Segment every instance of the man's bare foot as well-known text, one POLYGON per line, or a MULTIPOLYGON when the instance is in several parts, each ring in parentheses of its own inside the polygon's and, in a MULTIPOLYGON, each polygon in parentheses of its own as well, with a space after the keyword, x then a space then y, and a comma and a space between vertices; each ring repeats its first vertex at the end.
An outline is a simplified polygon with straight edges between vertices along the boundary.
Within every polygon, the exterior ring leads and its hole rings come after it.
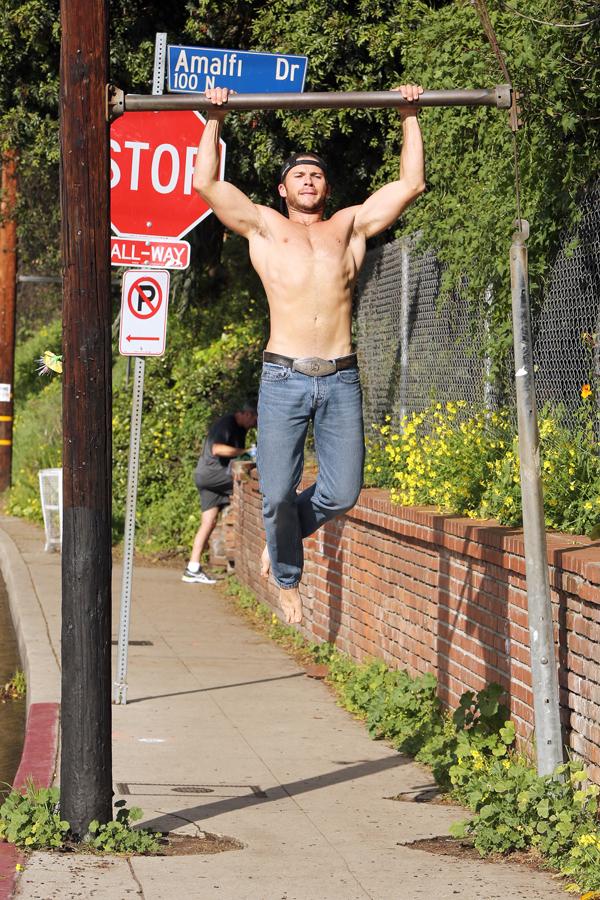
POLYGON ((279 595, 280 604, 286 621, 291 624, 299 624, 302 620, 302 604, 300 594, 298 588, 285 589, 281 588, 279 595))
POLYGON ((261 556, 261 564, 260 571, 263 578, 268 578, 270 571, 270 561, 267 544, 265 547, 261 556))

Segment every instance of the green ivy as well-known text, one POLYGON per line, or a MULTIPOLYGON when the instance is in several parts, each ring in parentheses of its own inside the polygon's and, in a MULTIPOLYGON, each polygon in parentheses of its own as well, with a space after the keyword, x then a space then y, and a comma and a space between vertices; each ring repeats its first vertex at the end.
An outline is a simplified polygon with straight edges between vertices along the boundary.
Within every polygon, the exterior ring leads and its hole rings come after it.
POLYGON ((533 848, 539 851, 547 863, 576 878, 575 889, 588 891, 600 888, 600 836, 597 819, 599 787, 589 784, 582 763, 575 761, 559 766, 552 776, 540 777, 524 757, 514 754, 506 758, 475 758, 474 762, 462 756, 451 770, 451 779, 458 797, 466 797, 467 804, 475 813, 473 819, 452 826, 452 833, 458 837, 470 836, 481 855, 533 848))
POLYGON ((59 788, 36 788, 29 782, 24 795, 17 791, 11 791, 0 807, 0 838, 25 849, 58 848, 63 846, 69 827, 69 823, 61 819, 59 811, 59 788))
POLYGON ((143 814, 142 810, 138 807, 127 808, 125 800, 120 800, 114 804, 118 811, 114 821, 102 824, 95 820, 90 823, 89 830, 91 837, 89 842, 94 849, 102 853, 127 854, 144 854, 157 853, 161 847, 156 833, 146 830, 132 828, 132 823, 142 818, 143 814))
MULTIPOLYGON (((68 839, 70 826, 60 815, 60 795, 58 787, 38 788, 29 780, 24 793, 14 790, 7 795, 0 807, 0 838, 25 850, 58 849, 64 847, 68 839)), ((89 827, 90 837, 81 844, 81 849, 116 854, 141 854, 158 853, 160 846, 157 835, 147 830, 132 828, 132 823, 143 816, 140 808, 127 809, 124 800, 114 803, 118 810, 114 821, 103 824, 93 820, 89 827)))

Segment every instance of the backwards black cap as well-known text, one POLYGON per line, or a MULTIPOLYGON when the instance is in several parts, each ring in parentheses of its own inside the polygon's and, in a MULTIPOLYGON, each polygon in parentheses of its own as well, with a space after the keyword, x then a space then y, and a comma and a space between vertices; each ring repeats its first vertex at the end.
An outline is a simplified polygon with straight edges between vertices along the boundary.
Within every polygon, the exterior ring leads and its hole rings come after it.
POLYGON ((317 155, 311 152, 306 151, 303 153, 296 153, 287 158, 283 164, 280 171, 280 183, 283 183, 286 176, 291 169, 298 165, 305 164, 311 164, 320 168, 324 173, 327 180, 329 181, 327 165, 324 160, 317 155))

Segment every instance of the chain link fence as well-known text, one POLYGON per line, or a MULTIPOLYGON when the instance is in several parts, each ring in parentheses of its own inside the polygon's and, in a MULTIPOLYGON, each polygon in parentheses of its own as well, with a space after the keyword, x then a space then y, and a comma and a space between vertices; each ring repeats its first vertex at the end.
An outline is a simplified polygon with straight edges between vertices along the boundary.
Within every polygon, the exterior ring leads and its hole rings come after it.
MULTIPOLYGON (((433 400, 442 402, 466 400, 469 406, 495 407, 498 396, 504 396, 509 405, 514 405, 513 368, 512 359, 501 360, 496 368, 505 373, 500 383, 489 380, 491 361, 483 355, 486 322, 480 311, 477 319, 458 288, 448 302, 440 303, 441 267, 433 251, 417 252, 411 239, 403 238, 368 253, 357 288, 355 335, 363 381, 365 422, 381 424, 388 414, 396 425, 403 415, 421 411, 433 400)), ((591 336, 600 334, 600 184, 588 192, 581 204, 582 217, 575 234, 566 235, 555 263, 542 306, 533 323, 537 397, 540 408, 545 403, 563 411, 565 425, 573 424, 580 401, 582 385, 600 373, 599 341, 591 336)))

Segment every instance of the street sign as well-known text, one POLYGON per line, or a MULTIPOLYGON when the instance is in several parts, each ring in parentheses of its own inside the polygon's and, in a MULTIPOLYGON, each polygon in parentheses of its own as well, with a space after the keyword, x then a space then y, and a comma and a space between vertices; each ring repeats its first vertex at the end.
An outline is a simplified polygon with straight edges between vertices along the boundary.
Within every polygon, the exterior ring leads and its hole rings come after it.
POLYGON ((123 274, 120 324, 119 347, 120 354, 126 356, 162 356, 165 350, 169 284, 170 276, 168 271, 159 270, 149 273, 138 270, 128 270, 123 274))
MULTIPOLYGON (((204 130, 205 120, 199 113, 190 111, 128 112, 111 124, 111 226, 118 235, 152 236, 179 239, 211 213, 211 209, 192 188, 192 178, 199 140, 204 130)), ((225 144, 221 139, 219 178, 223 178, 225 159, 225 144)))
POLYGON ((113 237, 111 239, 111 266, 134 266, 155 269, 173 269, 182 270, 188 268, 190 261, 190 244, 186 241, 169 241, 141 236, 113 237))
POLYGON ((307 57, 301 56, 268 53, 170 45, 168 49, 168 91, 180 93, 205 92, 207 88, 226 87, 240 93, 269 92, 303 92, 307 66, 307 57))

